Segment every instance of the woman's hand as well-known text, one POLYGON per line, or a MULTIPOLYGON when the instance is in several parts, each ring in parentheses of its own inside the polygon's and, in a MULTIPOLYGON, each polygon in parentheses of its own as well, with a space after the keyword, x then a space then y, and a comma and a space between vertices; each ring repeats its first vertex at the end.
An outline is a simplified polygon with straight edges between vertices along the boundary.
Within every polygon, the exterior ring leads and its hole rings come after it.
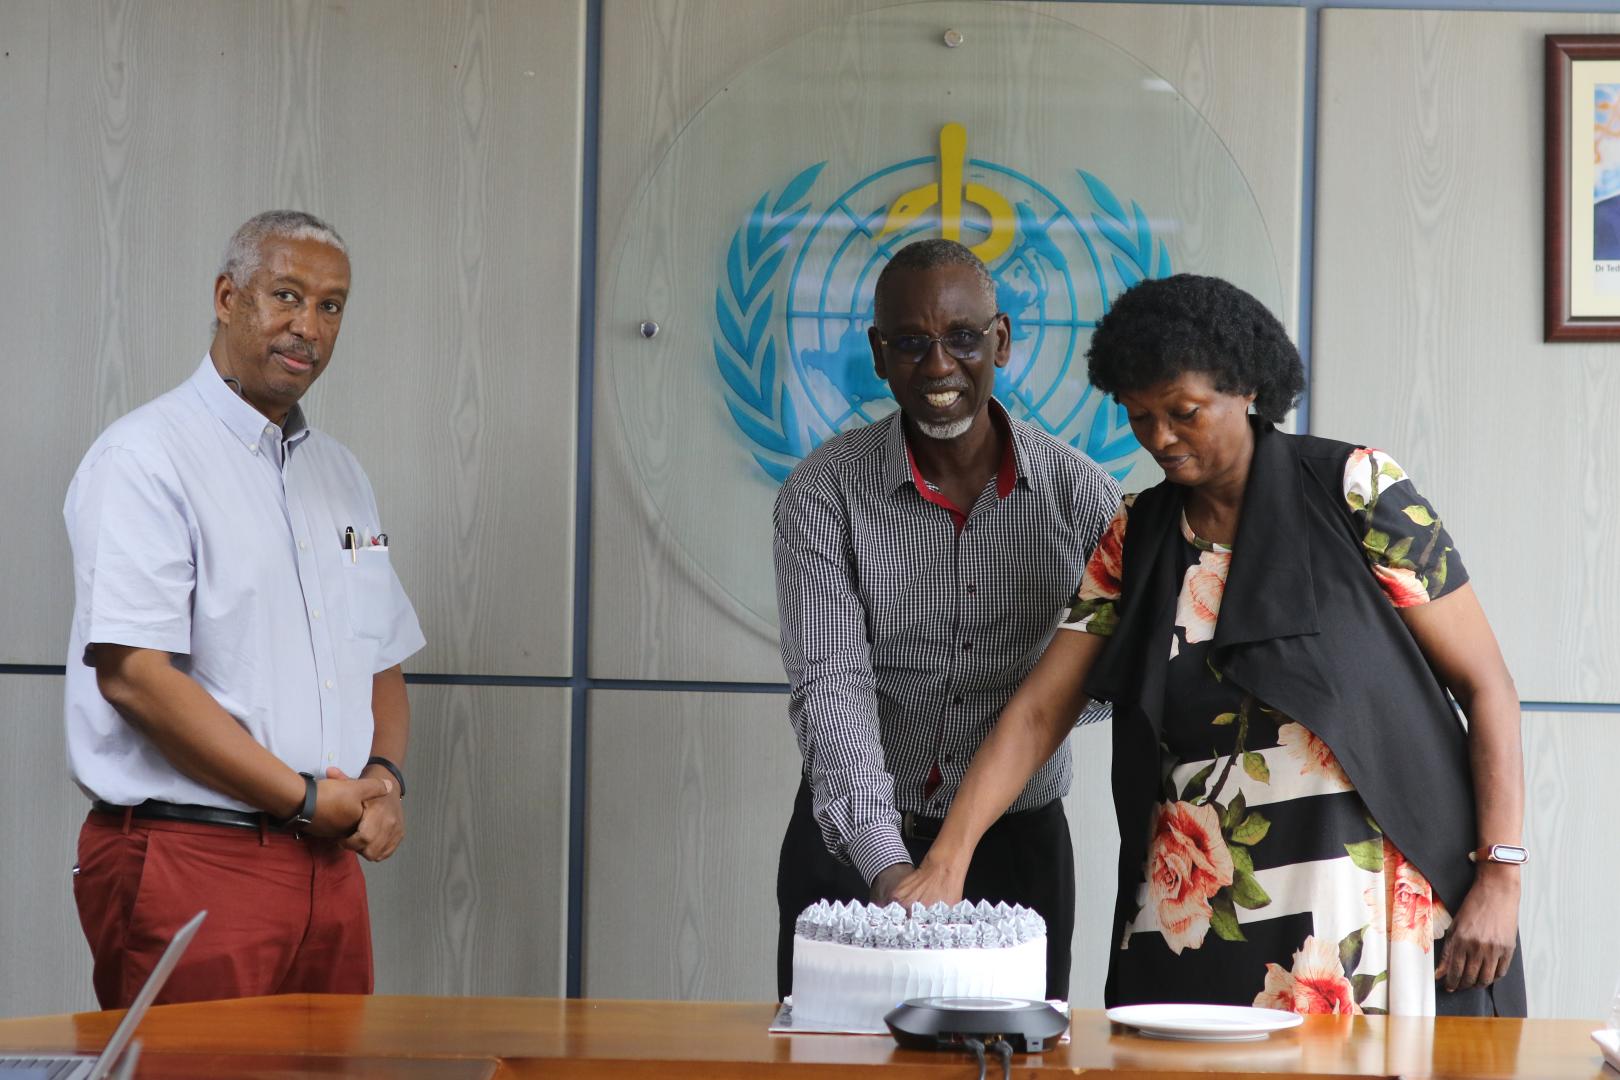
POLYGON ((933 864, 926 857, 920 866, 904 877, 892 893, 891 899, 909 909, 912 903, 932 904, 936 901, 942 901, 949 905, 954 905, 963 899, 965 871, 933 864))
MULTIPOLYGON (((1402 617, 1428 663, 1456 699, 1468 719, 1468 746, 1476 806, 1475 845, 1522 844, 1524 792, 1519 699, 1495 638, 1470 584, 1428 603, 1400 609, 1402 617)), ((1475 881, 1454 918, 1437 963, 1436 977, 1448 991, 1486 986, 1505 975, 1514 954, 1522 869, 1515 865, 1483 863, 1475 868, 1475 881)))
POLYGON ((1084 680, 1109 639, 1084 632, 1059 629, 1036 665, 1003 710, 991 732, 979 748, 953 800, 938 835, 915 875, 907 879, 904 902, 918 898, 960 900, 966 871, 980 839, 1016 799, 1033 773, 1060 748, 1086 704, 1084 680))
POLYGON ((1506 975, 1515 952, 1520 891, 1520 867, 1487 863, 1478 868, 1475 880, 1444 939, 1435 977, 1447 991, 1466 990, 1487 986, 1506 975))

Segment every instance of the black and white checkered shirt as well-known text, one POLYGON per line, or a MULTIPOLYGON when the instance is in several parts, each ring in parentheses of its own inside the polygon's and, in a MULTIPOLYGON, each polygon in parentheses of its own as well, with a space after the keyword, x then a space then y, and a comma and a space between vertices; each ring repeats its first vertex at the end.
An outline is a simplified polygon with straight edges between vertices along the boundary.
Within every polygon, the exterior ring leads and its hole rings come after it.
MULTIPOLYGON (((1030 425, 1010 420, 1017 482, 1000 498, 994 476, 979 495, 960 534, 947 510, 922 498, 912 477, 900 412, 826 442, 794 470, 775 501, 774 555, 783 662, 791 688, 789 712, 813 795, 814 811, 829 851, 853 864, 869 882, 884 868, 910 859, 901 837, 901 813, 943 817, 977 749, 1013 692, 1041 655, 1081 578, 1086 559, 1120 502, 1118 484, 1089 459, 1030 425), (924 790, 936 764, 941 781, 930 796, 924 790)), ((1073 769, 1066 744, 1037 772, 1009 810, 1031 810, 1067 793, 1073 769)), ((1104 718, 1107 707, 1093 704, 1079 722, 1104 718)))

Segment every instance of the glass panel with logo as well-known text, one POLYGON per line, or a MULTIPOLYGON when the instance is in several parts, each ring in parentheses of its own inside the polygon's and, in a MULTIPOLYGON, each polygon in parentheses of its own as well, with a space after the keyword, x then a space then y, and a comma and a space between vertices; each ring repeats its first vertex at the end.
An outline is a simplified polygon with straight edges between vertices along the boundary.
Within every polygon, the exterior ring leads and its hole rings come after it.
POLYGON ((1083 358, 1092 327, 1120 291, 1142 278, 1192 270, 1231 279, 1285 316, 1274 249, 1249 186, 1217 135, 1177 89, 1120 48, 1068 23, 1008 4, 912 3, 855 16, 802 36, 738 73, 692 117, 643 186, 611 259, 598 346, 604 384, 620 414, 640 483, 675 544, 741 609, 774 630, 770 511, 776 488, 798 462, 829 437, 886 415, 896 407, 887 385, 875 375, 868 338, 874 281, 890 254, 914 239, 941 236, 959 240, 985 260, 1013 329, 1012 360, 996 377, 996 394, 1010 412, 1090 455, 1134 491, 1160 478, 1132 437, 1121 408, 1088 386, 1083 358))

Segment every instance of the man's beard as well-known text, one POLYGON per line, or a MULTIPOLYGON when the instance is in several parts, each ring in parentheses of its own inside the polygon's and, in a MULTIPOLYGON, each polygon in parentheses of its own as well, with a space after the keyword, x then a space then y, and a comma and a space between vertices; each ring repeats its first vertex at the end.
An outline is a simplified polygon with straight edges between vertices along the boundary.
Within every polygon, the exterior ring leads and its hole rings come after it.
POLYGON ((923 434, 932 439, 942 441, 954 440, 966 434, 972 426, 974 417, 970 416, 962 419, 941 424, 932 424, 921 421, 916 421, 917 427, 923 434))

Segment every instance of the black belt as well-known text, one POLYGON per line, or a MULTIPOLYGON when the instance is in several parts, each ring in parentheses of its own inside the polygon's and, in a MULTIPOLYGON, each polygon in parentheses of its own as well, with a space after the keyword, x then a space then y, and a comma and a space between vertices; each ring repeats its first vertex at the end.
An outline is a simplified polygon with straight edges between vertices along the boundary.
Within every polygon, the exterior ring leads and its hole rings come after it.
POLYGON ((94 811, 122 816, 128 811, 133 818, 177 821, 218 825, 258 830, 267 820, 267 815, 198 805, 180 804, 148 800, 130 807, 117 805, 95 800, 92 807, 94 811))
MULTIPOLYGON (((901 830, 903 838, 910 840, 936 840, 946 819, 921 815, 908 811, 902 814, 901 830)), ((1032 816, 1047 810, 1055 803, 1061 802, 1055 799, 1039 807, 1004 814, 992 827, 1004 821, 1016 821, 1027 816, 1032 816)))
POLYGON ((909 840, 931 840, 937 838, 940 830, 944 822, 944 818, 926 817, 907 811, 902 816, 902 836, 909 840))

